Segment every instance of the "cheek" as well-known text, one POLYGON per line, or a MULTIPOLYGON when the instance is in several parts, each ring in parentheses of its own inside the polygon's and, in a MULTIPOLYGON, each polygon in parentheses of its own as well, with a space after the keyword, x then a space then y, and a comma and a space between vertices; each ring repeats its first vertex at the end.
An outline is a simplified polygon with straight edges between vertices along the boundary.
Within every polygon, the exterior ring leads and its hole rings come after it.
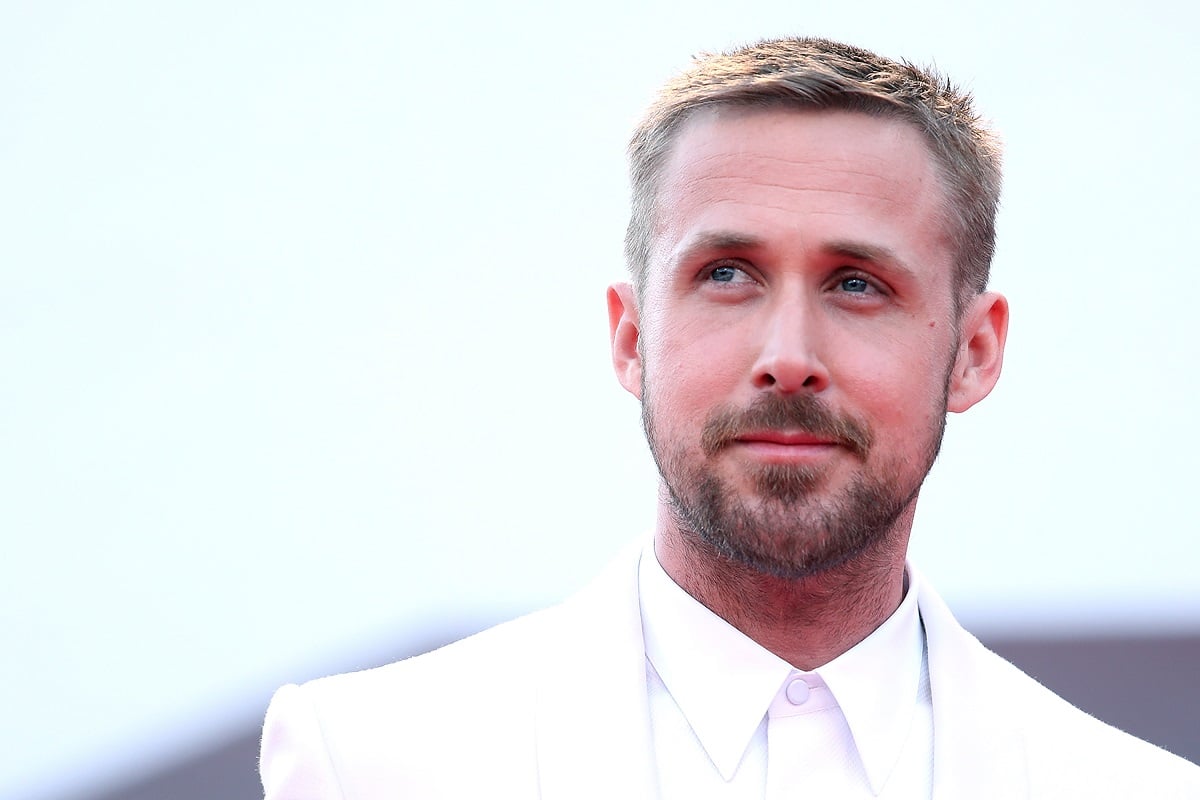
POLYGON ((718 329, 710 323, 684 321, 654 330, 643 354, 645 365, 653 380, 671 384, 675 388, 686 389, 687 393, 702 396, 713 387, 731 383, 746 372, 746 365, 750 348, 746 337, 734 331, 718 329))
POLYGON ((739 371, 730 363, 732 355, 707 340, 683 338, 660 340, 643 355, 643 400, 649 404, 660 439, 675 441, 678 446, 686 442, 698 442, 700 429, 716 407, 739 401, 737 388, 739 371))
POLYGON ((923 428, 932 420, 936 420, 945 413, 945 377, 950 364, 950 343, 906 340, 891 342, 888 346, 847 350, 834 372, 833 382, 842 388, 847 396, 860 399, 863 411, 883 425, 916 426, 923 428))

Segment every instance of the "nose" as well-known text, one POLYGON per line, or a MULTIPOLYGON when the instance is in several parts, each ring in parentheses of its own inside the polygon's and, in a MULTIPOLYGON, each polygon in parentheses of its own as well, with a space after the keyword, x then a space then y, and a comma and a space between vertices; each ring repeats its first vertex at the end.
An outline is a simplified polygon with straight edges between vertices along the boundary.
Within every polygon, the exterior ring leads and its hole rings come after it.
POLYGON ((830 376, 820 354, 822 349, 817 321, 812 311, 799 302, 779 303, 764 322, 762 345, 753 369, 753 382, 756 388, 783 393, 808 392, 821 392, 829 386, 830 376))

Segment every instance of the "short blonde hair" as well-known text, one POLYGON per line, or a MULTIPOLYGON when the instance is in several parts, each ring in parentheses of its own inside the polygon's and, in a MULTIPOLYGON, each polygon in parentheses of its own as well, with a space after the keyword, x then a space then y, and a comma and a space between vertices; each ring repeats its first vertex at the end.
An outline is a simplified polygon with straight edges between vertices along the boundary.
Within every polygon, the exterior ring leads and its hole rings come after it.
POLYGON ((956 250, 955 300, 960 308, 971 295, 986 289, 995 242, 995 222, 1001 186, 1001 147, 997 136, 982 122, 968 93, 960 91, 935 71, 881 57, 864 49, 816 37, 768 40, 720 54, 704 54, 696 58, 692 67, 665 85, 637 127, 628 147, 632 193, 631 214, 625 241, 625 254, 639 297, 646 283, 655 219, 655 207, 660 175, 681 125, 697 110, 715 107, 815 110, 838 109, 901 119, 920 130, 942 174, 946 197, 946 218, 956 250))

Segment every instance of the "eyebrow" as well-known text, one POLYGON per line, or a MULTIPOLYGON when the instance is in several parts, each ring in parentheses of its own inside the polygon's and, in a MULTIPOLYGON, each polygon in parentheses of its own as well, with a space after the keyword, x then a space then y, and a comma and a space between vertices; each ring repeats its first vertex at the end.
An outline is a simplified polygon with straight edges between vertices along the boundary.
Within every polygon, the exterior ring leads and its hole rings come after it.
POLYGON ((754 250, 763 247, 765 243, 763 239, 752 235, 730 231, 722 231, 718 230, 702 233, 679 248, 672 255, 672 261, 679 262, 688 261, 697 254, 737 250, 754 250))
POLYGON ((831 255, 879 264, 909 277, 915 277, 915 273, 894 251, 887 247, 848 240, 839 240, 825 244, 821 249, 831 255))

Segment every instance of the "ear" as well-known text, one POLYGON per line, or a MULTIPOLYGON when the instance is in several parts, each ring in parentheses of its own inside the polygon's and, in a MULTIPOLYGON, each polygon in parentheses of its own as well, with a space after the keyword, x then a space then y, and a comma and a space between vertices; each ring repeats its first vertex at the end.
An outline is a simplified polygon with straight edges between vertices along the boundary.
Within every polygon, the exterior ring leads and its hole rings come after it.
POLYGON ((977 296, 963 314, 959 346, 949 385, 947 409, 953 412, 965 411, 988 395, 1000 377, 1009 318, 1008 301, 999 293, 987 292, 977 296))
POLYGON ((640 326, 635 294, 629 283, 616 283, 609 287, 607 294, 613 366, 617 377, 622 386, 640 400, 642 367, 639 345, 640 326))

